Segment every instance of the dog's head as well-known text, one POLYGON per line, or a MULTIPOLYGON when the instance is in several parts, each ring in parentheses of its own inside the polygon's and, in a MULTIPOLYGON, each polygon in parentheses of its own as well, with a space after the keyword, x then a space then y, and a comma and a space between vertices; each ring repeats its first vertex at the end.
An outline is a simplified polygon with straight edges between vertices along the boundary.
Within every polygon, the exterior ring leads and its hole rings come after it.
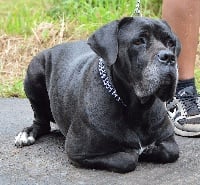
POLYGON ((174 94, 177 81, 177 58, 180 52, 180 42, 169 26, 165 21, 141 17, 128 17, 118 21, 114 21, 97 30, 88 40, 88 42, 91 47, 99 56, 103 58, 108 65, 114 67, 115 73, 123 82, 128 88, 133 90, 137 97, 143 101, 147 100, 150 96, 155 96, 159 98, 163 101, 170 99, 174 94))

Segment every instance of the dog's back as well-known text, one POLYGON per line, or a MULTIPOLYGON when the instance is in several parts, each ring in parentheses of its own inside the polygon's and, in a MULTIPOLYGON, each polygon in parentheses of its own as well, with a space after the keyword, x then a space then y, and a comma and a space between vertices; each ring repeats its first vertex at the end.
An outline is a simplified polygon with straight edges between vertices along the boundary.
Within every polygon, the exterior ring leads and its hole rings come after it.
POLYGON ((33 108, 39 106, 33 104, 39 99, 41 110, 37 110, 40 112, 46 110, 46 117, 49 117, 50 121, 55 121, 59 126, 61 131, 65 136, 72 119, 71 116, 74 115, 77 109, 74 107, 80 106, 80 103, 77 97, 82 97, 82 96, 89 85, 90 81, 93 80, 92 74, 90 74, 91 68, 96 68, 97 64, 93 62, 95 61, 96 55, 85 41, 76 41, 78 42, 73 42, 61 44, 49 49, 45 50, 34 57, 30 64, 28 69, 27 74, 25 81, 25 91, 27 96, 31 102, 33 108), (68 108, 68 115, 64 114, 66 108, 68 108), (69 124, 58 124, 64 122, 69 124), (37 98, 37 100, 33 99, 37 98))

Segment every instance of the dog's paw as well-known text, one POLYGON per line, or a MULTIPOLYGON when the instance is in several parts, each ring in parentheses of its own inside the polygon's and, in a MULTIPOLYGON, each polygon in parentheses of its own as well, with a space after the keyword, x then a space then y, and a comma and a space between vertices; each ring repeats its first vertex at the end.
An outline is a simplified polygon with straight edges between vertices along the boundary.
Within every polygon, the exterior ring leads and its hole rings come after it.
POLYGON ((15 146, 20 147, 27 146, 33 144, 35 142, 35 138, 31 135, 30 136, 27 132, 23 131, 19 133, 15 138, 15 146))

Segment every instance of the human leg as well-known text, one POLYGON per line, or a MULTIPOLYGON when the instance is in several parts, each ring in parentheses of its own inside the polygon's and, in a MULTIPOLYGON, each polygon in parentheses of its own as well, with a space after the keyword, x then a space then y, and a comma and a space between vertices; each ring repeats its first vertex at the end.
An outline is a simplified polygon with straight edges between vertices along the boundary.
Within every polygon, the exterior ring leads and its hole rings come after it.
POLYGON ((179 80, 177 88, 176 96, 171 102, 167 104, 167 109, 168 107, 170 117, 173 119, 175 126, 175 132, 180 135, 185 136, 195 136, 200 135, 200 99, 197 95, 195 84, 194 75, 195 60, 198 42, 199 27, 200 21, 200 0, 195 0, 191 1, 187 0, 182 1, 176 0, 163 0, 163 6, 162 17, 169 23, 173 30, 178 36, 182 44, 182 50, 178 60, 179 80))

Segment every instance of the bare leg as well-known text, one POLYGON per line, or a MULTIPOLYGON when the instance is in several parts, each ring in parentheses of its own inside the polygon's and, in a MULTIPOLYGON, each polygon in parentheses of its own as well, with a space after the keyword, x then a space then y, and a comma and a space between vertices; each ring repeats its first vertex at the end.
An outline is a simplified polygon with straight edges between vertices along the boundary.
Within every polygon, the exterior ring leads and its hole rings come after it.
POLYGON ((198 0, 186 0, 182 1, 178 0, 163 0, 163 5, 162 18, 166 20, 169 23, 173 30, 178 36, 179 37, 182 44, 182 50, 178 60, 179 68, 179 79, 182 80, 194 78, 194 74, 195 60, 198 42, 198 38, 200 19, 200 1, 198 0))
POLYGON ((186 0, 182 1, 178 0, 163 0, 163 13, 162 17, 169 23, 173 30, 178 36, 182 45, 182 49, 178 61, 179 79, 177 87, 176 97, 172 101, 167 104, 168 111, 173 121, 175 128, 175 133, 179 135, 189 137, 200 136, 200 103, 199 105, 200 98, 197 94, 195 83, 194 73, 196 53, 198 44, 198 38, 200 22, 200 0, 186 0))

